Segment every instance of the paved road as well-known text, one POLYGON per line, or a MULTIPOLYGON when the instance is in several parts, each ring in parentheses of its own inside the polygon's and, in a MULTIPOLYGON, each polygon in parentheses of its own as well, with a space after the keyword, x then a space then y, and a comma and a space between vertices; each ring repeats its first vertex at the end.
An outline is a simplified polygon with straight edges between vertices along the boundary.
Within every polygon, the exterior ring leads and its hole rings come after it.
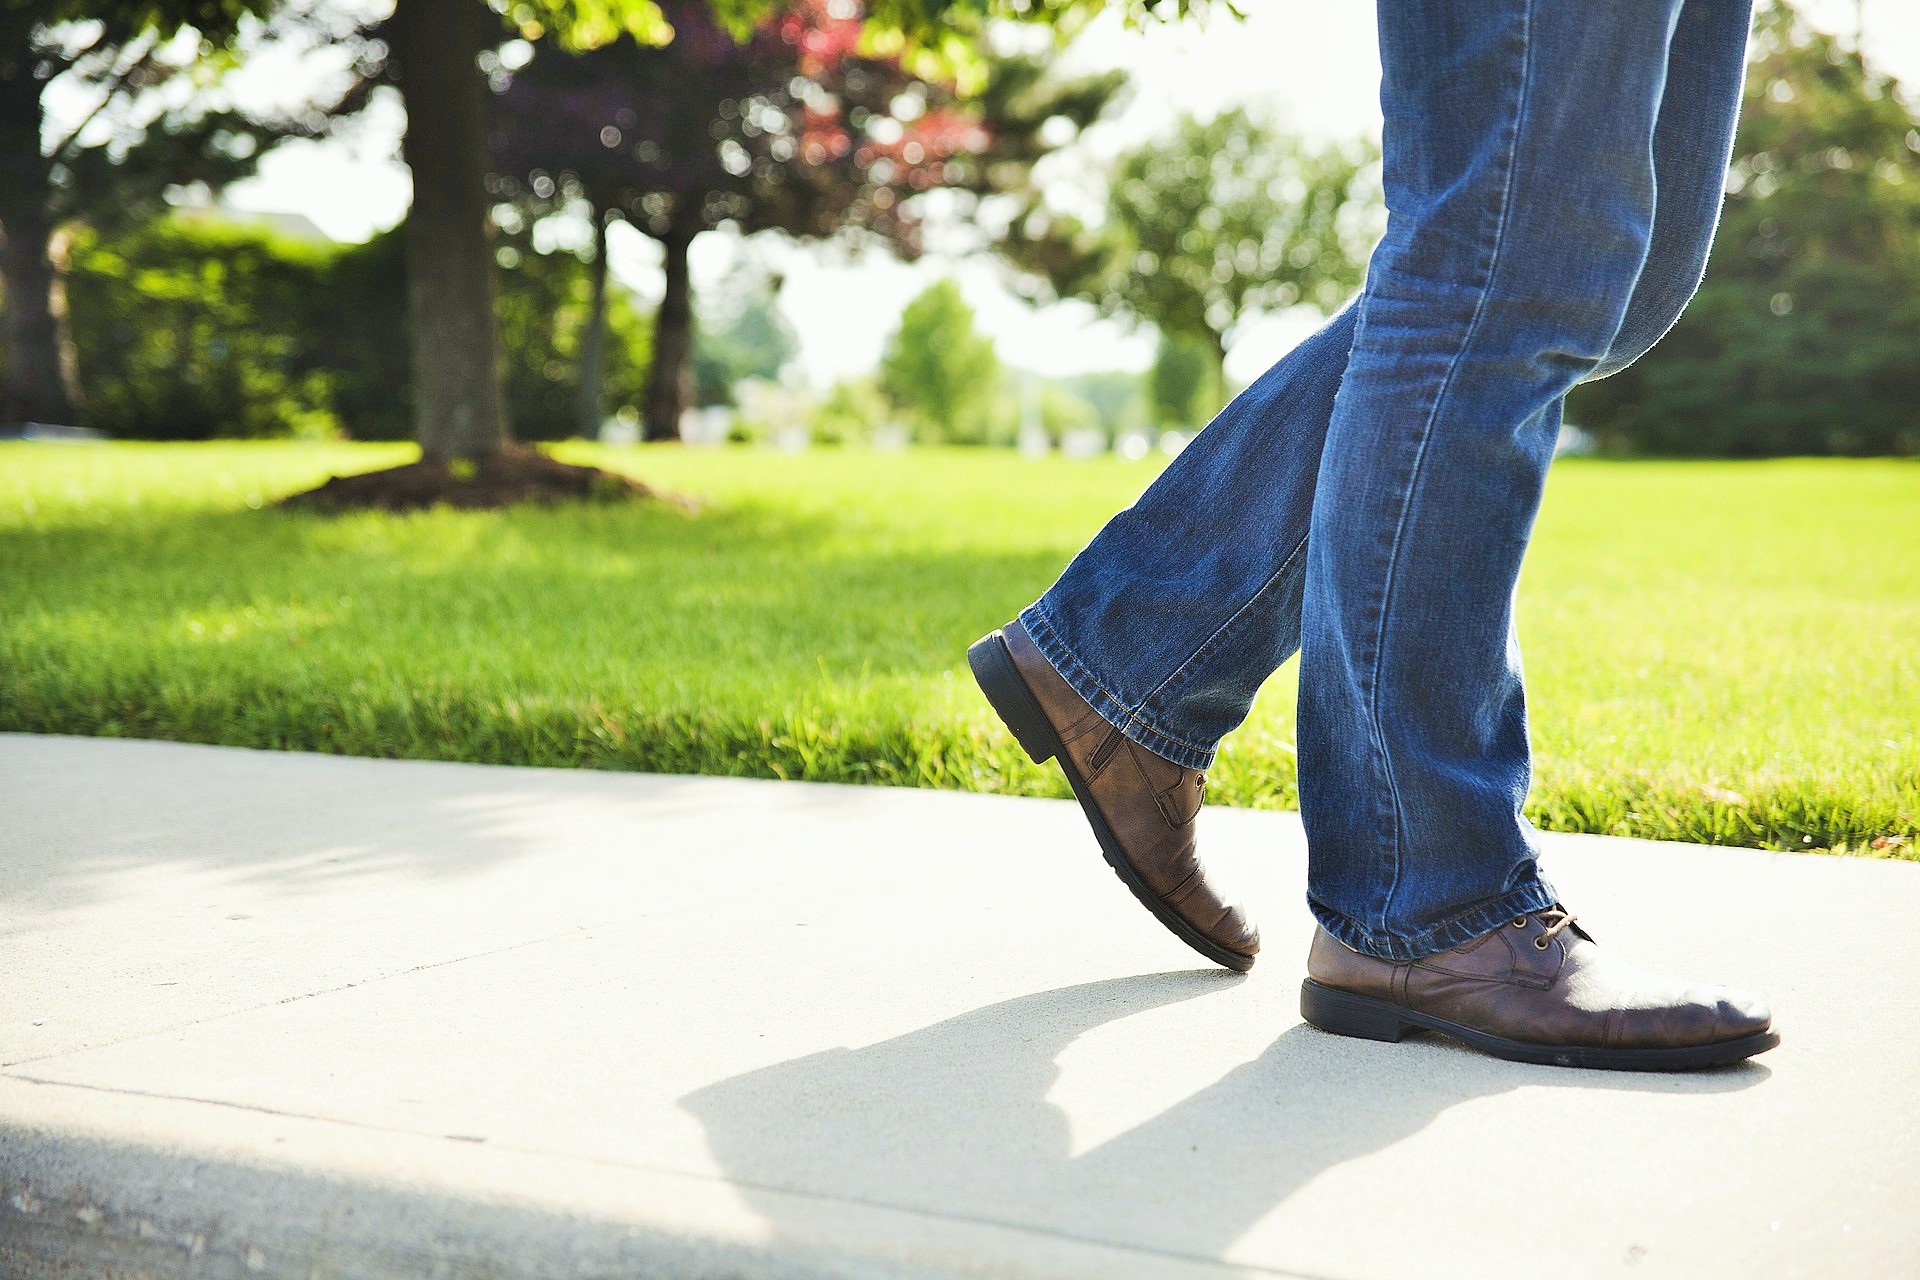
POLYGON ((1597 935, 1648 963, 1758 987, 1773 1003, 1786 1043, 1745 1068, 1688 1077, 1623 1076, 1496 1063, 1434 1038, 1390 1046, 1331 1038, 1300 1024, 1294 1000, 1307 939, 1301 834, 1293 816, 1214 810, 1202 820, 1213 860, 1262 916, 1267 952, 1247 979, 1205 967, 1147 918, 1100 863, 1069 804, 946 793, 333 758, 164 744, 0 736, 0 1274, 207 1276, 1564 1276, 1913 1276, 1920 1251, 1920 865, 1549 837, 1548 869, 1597 935))

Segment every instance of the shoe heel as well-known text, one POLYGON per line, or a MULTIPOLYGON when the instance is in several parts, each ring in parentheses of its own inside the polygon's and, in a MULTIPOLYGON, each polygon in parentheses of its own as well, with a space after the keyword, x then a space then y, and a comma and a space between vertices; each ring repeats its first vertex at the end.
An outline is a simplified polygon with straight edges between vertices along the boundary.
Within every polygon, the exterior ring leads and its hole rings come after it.
POLYGON ((1317 1028, 1334 1034, 1387 1042, 1399 1042, 1414 1028, 1398 1018, 1392 1005, 1384 1001, 1335 990, 1308 979, 1303 981, 1301 992, 1301 1012, 1304 1019, 1317 1028))
POLYGON ((968 647, 968 662, 977 684, 1017 741, 1035 763, 1044 763, 1057 753, 1057 738, 1041 709, 1018 672, 1001 632, 996 630, 968 647))

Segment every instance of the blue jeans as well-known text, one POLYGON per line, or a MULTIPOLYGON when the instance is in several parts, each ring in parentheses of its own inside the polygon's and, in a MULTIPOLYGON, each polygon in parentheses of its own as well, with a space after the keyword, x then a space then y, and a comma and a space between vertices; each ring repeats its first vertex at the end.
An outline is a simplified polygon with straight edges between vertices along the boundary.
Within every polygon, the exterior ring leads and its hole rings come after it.
POLYGON ((1222 736, 1244 721, 1260 684, 1299 650, 1298 767, 1311 909, 1337 940, 1378 957, 1406 960, 1459 945, 1552 900, 1523 811, 1531 759, 1512 600, 1570 387, 1624 369, 1669 329, 1701 279, 1718 216, 1743 80, 1750 0, 1379 0, 1387 231, 1371 258, 1362 295, 1227 406, 1131 506, 1110 521, 1020 621, 1070 685, 1135 742, 1187 768, 1208 768, 1222 736))

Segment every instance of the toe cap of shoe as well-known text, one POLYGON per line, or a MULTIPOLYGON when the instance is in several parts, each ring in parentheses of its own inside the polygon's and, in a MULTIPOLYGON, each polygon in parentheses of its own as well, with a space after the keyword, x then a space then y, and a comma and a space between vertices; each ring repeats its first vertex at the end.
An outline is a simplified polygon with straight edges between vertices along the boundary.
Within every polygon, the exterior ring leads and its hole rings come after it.
POLYGON ((1725 989, 1715 992, 1715 1008, 1714 1040, 1730 1040, 1743 1038, 1770 1030, 1772 1025, 1771 1011, 1762 1000, 1746 992, 1725 989))

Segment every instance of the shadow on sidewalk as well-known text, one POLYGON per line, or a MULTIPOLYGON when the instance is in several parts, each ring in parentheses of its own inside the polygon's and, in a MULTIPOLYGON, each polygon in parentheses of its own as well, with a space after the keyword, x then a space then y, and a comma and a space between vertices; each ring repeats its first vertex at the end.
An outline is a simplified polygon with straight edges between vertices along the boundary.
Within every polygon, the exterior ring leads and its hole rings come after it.
MULTIPOLYGON (((1424 1037, 1395 1046, 1343 1039, 1297 1023, 1260 1054, 1149 1121, 1077 1155, 1071 1153, 1068 1116, 1046 1098, 1059 1073, 1054 1060, 1078 1037, 1108 1022, 1223 990, 1241 980, 1213 970, 1120 978, 1043 992, 995 1004, 881 1043, 811 1055, 708 1086, 680 1101, 701 1122, 718 1165, 774 1228, 804 1232, 795 1191, 1204 1259, 1218 1259, 1258 1221, 1318 1174, 1413 1136, 1452 1106, 1529 1085, 1658 1093, 1726 1092, 1760 1083, 1770 1072, 1759 1064, 1683 1076, 1648 1076, 1527 1066, 1496 1061, 1440 1038, 1424 1037)), ((1547 1149, 1521 1157, 1561 1158, 1547 1149)))

